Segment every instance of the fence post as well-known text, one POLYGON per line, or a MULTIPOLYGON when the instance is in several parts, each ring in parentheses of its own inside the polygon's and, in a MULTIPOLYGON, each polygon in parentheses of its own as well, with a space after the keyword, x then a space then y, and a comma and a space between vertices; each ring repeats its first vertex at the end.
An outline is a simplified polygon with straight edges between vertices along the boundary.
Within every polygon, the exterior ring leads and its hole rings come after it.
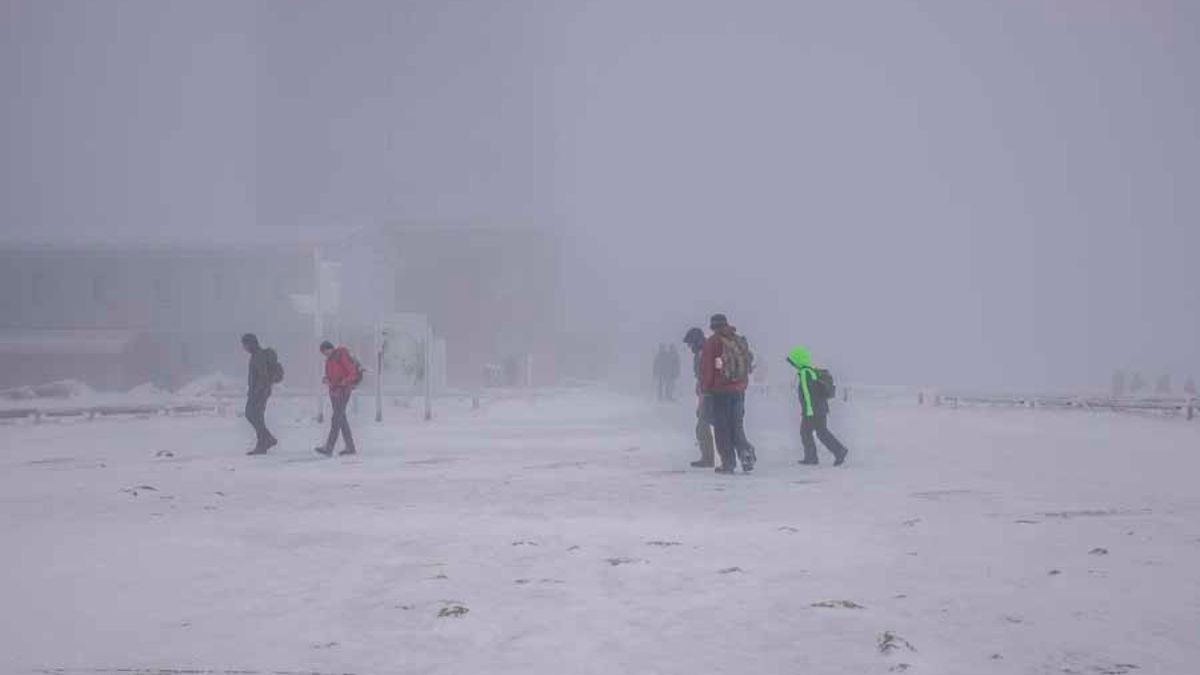
POLYGON ((1187 420, 1191 421, 1194 417, 1194 406, 1195 402, 1194 399, 1188 399, 1187 405, 1186 416, 1187 420))
POLYGON ((922 391, 918 391, 918 405, 924 405, 924 392, 922 391))

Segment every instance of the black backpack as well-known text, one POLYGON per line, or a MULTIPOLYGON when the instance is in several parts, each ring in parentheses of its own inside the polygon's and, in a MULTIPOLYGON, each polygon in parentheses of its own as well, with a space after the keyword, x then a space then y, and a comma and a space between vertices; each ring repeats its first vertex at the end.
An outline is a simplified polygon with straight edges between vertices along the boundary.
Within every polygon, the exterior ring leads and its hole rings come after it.
POLYGON ((277 354, 273 348, 265 348, 264 350, 267 363, 268 376, 271 384, 277 384, 283 381, 284 377, 284 369, 278 358, 277 354))
POLYGON ((832 399, 836 397, 836 386, 834 377, 830 371, 826 369, 814 369, 817 375, 816 381, 820 386, 822 394, 828 399, 832 399))

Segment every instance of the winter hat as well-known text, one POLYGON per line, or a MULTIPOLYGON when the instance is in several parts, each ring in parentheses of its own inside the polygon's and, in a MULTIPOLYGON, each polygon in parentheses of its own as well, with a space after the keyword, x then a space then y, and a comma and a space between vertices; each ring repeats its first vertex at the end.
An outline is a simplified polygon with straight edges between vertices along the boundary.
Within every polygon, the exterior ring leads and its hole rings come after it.
POLYGON ((710 319, 710 328, 715 330, 729 325, 727 318, 724 314, 719 313, 713 315, 710 319))
POLYGON ((258 347, 260 343, 256 335, 252 333, 245 333, 241 338, 241 342, 244 346, 251 347, 258 347))
POLYGON ((686 333, 683 339, 683 343, 687 344, 690 346, 701 344, 705 341, 704 333, 699 327, 691 327, 686 333))
POLYGON ((319 347, 321 351, 329 350, 333 350, 334 346, 331 342, 326 340, 326 341, 321 342, 320 347, 319 347))

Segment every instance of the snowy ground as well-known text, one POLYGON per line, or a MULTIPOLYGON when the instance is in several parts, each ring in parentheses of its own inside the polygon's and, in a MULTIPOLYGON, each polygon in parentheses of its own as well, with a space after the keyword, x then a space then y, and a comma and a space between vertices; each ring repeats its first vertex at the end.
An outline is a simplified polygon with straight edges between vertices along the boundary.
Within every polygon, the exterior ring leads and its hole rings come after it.
POLYGON ((864 401, 837 408, 833 424, 854 451, 846 468, 801 467, 785 400, 752 399, 749 432, 759 446, 759 471, 731 477, 691 469, 690 409, 597 392, 559 393, 447 411, 426 425, 411 411, 381 426, 357 419, 361 457, 321 460, 310 451, 322 431, 282 409, 272 413, 283 447, 263 459, 241 456, 250 435, 236 418, 163 418, 0 426, 0 673, 203 671, 359 673, 975 673, 1186 674, 1200 670, 1200 423, 1081 412, 952 410, 864 401))

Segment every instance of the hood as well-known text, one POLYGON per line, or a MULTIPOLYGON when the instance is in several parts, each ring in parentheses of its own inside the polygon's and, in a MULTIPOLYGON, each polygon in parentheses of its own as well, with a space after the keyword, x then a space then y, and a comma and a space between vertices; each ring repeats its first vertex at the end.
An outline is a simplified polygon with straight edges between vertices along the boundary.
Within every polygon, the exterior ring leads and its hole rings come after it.
POLYGON ((807 348, 802 346, 796 346, 789 352, 788 361, 798 370, 804 367, 811 367, 811 357, 807 348))

